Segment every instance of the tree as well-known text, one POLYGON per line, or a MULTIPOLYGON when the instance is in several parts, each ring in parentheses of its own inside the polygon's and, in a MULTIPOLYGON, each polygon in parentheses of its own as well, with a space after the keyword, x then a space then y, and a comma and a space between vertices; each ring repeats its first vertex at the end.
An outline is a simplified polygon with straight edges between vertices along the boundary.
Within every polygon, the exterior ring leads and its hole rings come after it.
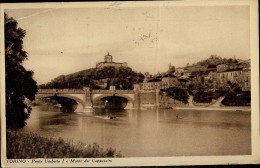
POLYGON ((233 83, 229 81, 228 80, 228 84, 230 88, 229 91, 229 93, 231 93, 236 95, 241 93, 242 92, 241 88, 237 83, 233 83))
POLYGON ((25 30, 17 27, 18 22, 12 18, 10 18, 5 14, 4 18, 5 20, 4 29, 5 27, 5 54, 6 88, 6 123, 8 128, 12 127, 13 128, 20 128, 26 124, 25 120, 30 117, 31 107, 24 103, 24 99, 34 100, 37 89, 36 81, 34 81, 33 76, 33 71, 28 71, 23 67, 22 63, 28 59, 27 52, 23 50, 23 39, 26 34, 25 30))
POLYGON ((188 97, 189 99, 188 92, 184 89, 175 87, 171 87, 167 89, 166 92, 168 96, 174 99, 181 101, 186 104, 188 103, 188 97))

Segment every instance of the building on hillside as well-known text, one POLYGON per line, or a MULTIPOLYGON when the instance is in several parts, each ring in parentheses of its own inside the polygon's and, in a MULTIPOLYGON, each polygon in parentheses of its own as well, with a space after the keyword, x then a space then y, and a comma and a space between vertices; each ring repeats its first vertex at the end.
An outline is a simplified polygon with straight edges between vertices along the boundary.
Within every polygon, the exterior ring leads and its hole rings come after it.
POLYGON ((228 69, 228 70, 220 72, 218 72, 218 79, 220 84, 226 84, 228 81, 232 83, 236 83, 241 85, 243 82, 243 74, 242 69, 228 69))
POLYGON ((232 64, 229 64, 231 65, 225 64, 223 64, 217 65, 217 71, 220 72, 221 72, 234 69, 243 69, 244 67, 245 66, 241 63, 236 63, 232 64))
POLYGON ((183 75, 181 76, 189 76, 190 74, 190 73, 187 68, 184 68, 183 75))
POLYGON ((183 78, 178 78, 177 81, 178 79, 178 84, 176 86, 180 88, 187 89, 190 83, 190 79, 185 78, 187 79, 183 78))
POLYGON ((228 69, 228 65, 226 64, 221 64, 217 65, 217 72, 222 72, 227 70, 228 69))
POLYGON ((163 76, 162 75, 161 81, 162 79, 162 85, 161 83, 162 89, 168 89, 170 87, 176 86, 178 84, 178 80, 176 76, 171 74, 167 74, 163 76))
POLYGON ((207 69, 205 70, 208 72, 217 71, 217 66, 215 65, 208 65, 207 69))
POLYGON ((152 77, 152 76, 149 72, 145 72, 144 75, 144 82, 148 82, 148 79, 149 81, 152 77))
POLYGON ((159 72, 158 73, 153 75, 153 78, 162 78, 163 75, 159 72))
POLYGON ((189 77, 185 78, 183 76, 179 78, 177 76, 170 74, 166 74, 166 75, 158 77, 159 78, 153 78, 149 80, 139 84, 139 87, 135 87, 141 90, 148 90, 163 89, 167 89, 171 87, 174 87, 187 88, 187 87, 189 83, 189 77))
POLYGON ((104 56, 104 62, 98 62, 96 65, 97 70, 99 70, 105 67, 109 66, 117 68, 123 67, 127 67, 127 63, 125 62, 121 63, 113 62, 113 56, 108 53, 108 54, 104 56))
POLYGON ((184 73, 184 68, 179 67, 175 69, 175 73, 174 74, 178 77, 183 75, 184 73))
POLYGON ((242 90, 246 91, 250 91, 251 89, 251 70, 247 69, 246 68, 243 72, 244 86, 243 84, 242 90))
POLYGON ((194 65, 190 65, 192 66, 188 66, 184 67, 183 73, 181 73, 185 76, 188 76, 196 74, 201 74, 199 73, 204 72, 208 69, 207 68, 206 66, 194 65))
POLYGON ((226 84, 228 81, 232 83, 237 83, 242 89, 243 90, 251 90, 251 71, 249 67, 244 67, 243 64, 239 64, 225 65, 221 64, 221 68, 218 67, 217 76, 219 85, 220 84, 226 84))
POLYGON ((151 79, 146 82, 141 83, 140 85, 140 89, 143 90, 150 90, 161 89, 161 85, 162 81, 160 78, 153 78, 155 79, 151 79))

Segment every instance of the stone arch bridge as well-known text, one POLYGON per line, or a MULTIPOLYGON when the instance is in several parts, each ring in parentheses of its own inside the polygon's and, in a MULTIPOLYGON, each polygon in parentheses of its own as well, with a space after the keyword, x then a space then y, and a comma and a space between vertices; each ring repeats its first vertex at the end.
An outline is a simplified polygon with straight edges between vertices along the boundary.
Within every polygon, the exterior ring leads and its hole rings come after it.
POLYGON ((84 111, 92 111, 93 103, 97 102, 96 101, 106 97, 115 96, 124 98, 128 100, 128 102, 126 108, 127 109, 133 108, 135 103, 136 103, 136 93, 132 90, 91 90, 93 91, 78 89, 39 89, 38 93, 36 94, 36 98, 43 98, 55 96, 63 97, 72 99, 74 100, 83 107, 84 111))

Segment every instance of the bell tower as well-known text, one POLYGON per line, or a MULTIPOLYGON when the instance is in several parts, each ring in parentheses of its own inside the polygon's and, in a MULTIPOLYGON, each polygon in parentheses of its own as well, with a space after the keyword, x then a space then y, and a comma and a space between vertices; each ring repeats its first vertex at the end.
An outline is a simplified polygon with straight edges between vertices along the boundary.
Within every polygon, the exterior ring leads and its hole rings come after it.
POLYGON ((109 54, 109 51, 108 54, 105 56, 104 61, 107 62, 112 62, 112 55, 109 54))

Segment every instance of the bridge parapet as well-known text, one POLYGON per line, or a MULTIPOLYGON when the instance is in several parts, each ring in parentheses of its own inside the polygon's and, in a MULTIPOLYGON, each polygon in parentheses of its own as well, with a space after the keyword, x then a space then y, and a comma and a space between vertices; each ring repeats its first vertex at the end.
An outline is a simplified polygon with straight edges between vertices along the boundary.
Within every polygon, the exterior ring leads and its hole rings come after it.
POLYGON ((49 93, 47 94, 52 93, 56 93, 56 89, 39 89, 37 93, 40 94, 46 94, 49 93))
POLYGON ((90 94, 88 93, 97 94, 112 94, 116 93, 121 94, 132 94, 135 92, 132 90, 92 90, 92 92, 88 91, 85 91, 81 89, 39 89, 38 92, 38 94, 56 94, 54 93, 63 94, 90 94))
POLYGON ((84 90, 80 89, 39 89, 37 93, 40 94, 44 94, 57 93, 70 94, 74 94, 72 93, 77 94, 84 94, 85 92, 84 90))
POLYGON ((132 90, 92 90, 92 92, 90 93, 97 94, 111 94, 115 93, 122 94, 132 94, 135 92, 132 90))
POLYGON ((83 94, 86 92, 84 90, 80 89, 60 89, 56 92, 60 93, 69 94, 83 94))

